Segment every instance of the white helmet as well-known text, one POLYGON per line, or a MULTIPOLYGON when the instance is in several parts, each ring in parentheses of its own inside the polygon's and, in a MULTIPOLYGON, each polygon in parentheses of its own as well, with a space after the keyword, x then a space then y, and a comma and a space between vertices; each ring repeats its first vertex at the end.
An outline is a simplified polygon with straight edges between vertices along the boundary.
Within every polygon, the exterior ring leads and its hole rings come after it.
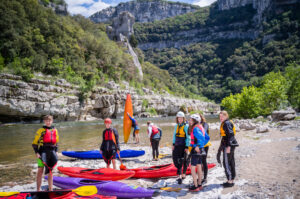
POLYGON ((185 116, 185 114, 183 112, 179 111, 176 116, 176 117, 180 117, 184 118, 185 116))
POLYGON ((201 117, 197 114, 192 114, 191 117, 193 119, 200 123, 201 121, 201 117))

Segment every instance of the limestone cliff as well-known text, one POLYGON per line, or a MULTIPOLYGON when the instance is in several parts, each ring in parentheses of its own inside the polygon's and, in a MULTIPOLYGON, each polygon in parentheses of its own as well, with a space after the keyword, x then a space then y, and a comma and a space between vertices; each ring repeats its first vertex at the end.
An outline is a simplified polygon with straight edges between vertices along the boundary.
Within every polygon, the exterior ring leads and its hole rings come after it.
POLYGON ((18 76, 7 74, 0 74, 0 122, 32 121, 41 119, 43 115, 49 114, 53 115, 56 121, 93 120, 108 117, 120 117, 123 113, 127 93, 131 93, 135 115, 147 115, 146 111, 150 109, 155 109, 158 114, 163 115, 174 115, 180 110, 185 109, 183 111, 200 110, 206 113, 215 113, 219 111, 220 107, 213 103, 200 101, 200 100, 185 99, 172 96, 166 94, 162 95, 155 93, 149 89, 143 88, 144 95, 138 95, 134 88, 130 87, 124 81, 125 88, 121 90, 119 85, 109 81, 106 87, 96 88, 90 93, 86 99, 80 99, 80 94, 79 87, 70 84, 62 79, 54 81, 50 81, 51 77, 43 77, 43 80, 39 79, 33 79, 29 82, 25 82, 18 76), (144 106, 146 101, 147 106, 144 106))
POLYGON ((122 12, 127 11, 134 15, 136 21, 144 23, 145 22, 150 22, 180 15, 190 12, 196 11, 198 7, 193 5, 185 4, 177 2, 171 2, 160 0, 150 0, 146 1, 139 0, 135 1, 130 1, 125 3, 121 3, 115 7, 110 7, 96 13, 90 16, 91 20, 97 23, 102 22, 108 22, 119 15, 122 12))

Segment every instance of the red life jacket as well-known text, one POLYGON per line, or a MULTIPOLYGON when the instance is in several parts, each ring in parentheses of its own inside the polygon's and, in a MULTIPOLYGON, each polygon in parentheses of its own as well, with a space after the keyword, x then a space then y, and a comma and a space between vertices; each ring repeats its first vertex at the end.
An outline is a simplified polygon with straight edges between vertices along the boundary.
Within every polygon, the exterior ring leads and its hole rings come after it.
POLYGON ((157 134, 158 132, 159 134, 159 131, 157 127, 153 125, 152 126, 152 131, 151 138, 152 140, 153 136, 157 134))
POLYGON ((57 134, 56 129, 48 130, 50 129, 45 129, 45 133, 43 137, 43 143, 46 144, 44 143, 52 144, 56 144, 57 140, 56 137, 57 139, 57 134))
POLYGON ((195 125, 192 130, 191 133, 191 144, 194 145, 195 143, 195 138, 193 132, 196 127, 197 127, 203 132, 203 136, 205 136, 205 132, 203 126, 198 124, 199 125, 195 125))
POLYGON ((116 144, 115 134, 114 133, 112 129, 107 129, 104 134, 104 140, 107 141, 112 141, 116 144))

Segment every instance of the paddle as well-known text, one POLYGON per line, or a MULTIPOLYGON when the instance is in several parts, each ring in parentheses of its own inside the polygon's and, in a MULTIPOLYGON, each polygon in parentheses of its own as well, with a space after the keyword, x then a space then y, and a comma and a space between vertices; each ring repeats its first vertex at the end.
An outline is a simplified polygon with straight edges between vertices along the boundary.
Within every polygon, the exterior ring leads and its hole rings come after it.
MULTIPOLYGON (((80 196, 89 196, 97 194, 98 190, 97 190, 96 186, 82 186, 72 190, 59 190, 49 191, 50 192, 48 193, 55 192, 73 192, 80 196)), ((39 191, 33 192, 27 191, 29 192, 0 192, 0 196, 2 197, 6 196, 10 196, 22 193, 41 193, 48 192, 48 191, 39 191)))
POLYGON ((122 160, 120 154, 120 152, 118 152, 119 159, 121 163, 120 168, 120 170, 126 170, 127 169, 125 165, 123 165, 122 160))

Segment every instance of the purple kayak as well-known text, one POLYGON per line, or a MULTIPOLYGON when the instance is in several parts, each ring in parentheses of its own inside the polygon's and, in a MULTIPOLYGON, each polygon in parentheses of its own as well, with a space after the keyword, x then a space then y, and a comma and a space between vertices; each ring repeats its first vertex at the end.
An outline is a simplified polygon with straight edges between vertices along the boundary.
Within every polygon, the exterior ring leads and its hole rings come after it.
MULTIPOLYGON (((124 183, 119 182, 115 181, 102 181, 86 179, 82 178, 62 177, 58 177, 54 176, 53 179, 53 183, 54 185, 63 189, 75 189, 81 186, 93 185, 97 187, 98 191, 98 195, 99 194, 107 196, 116 196, 119 198, 143 198, 152 197, 158 195, 159 193, 154 190, 150 189, 148 189, 136 186, 131 186, 124 183)), ((47 176, 45 176, 45 179, 47 179, 47 176)))

